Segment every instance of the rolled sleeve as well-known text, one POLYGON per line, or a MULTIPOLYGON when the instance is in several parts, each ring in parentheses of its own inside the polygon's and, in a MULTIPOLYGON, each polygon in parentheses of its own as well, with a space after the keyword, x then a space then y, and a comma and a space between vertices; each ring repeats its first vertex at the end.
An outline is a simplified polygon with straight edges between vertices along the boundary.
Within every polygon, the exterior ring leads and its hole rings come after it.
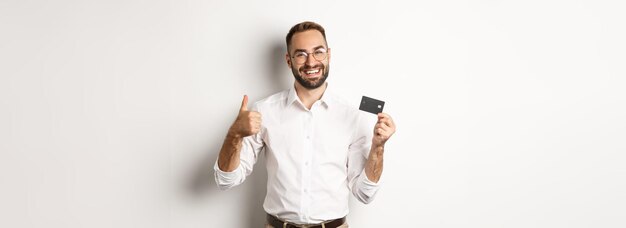
POLYGON ((365 168, 371 147, 371 141, 373 133, 372 128, 373 130, 374 123, 370 120, 361 117, 356 123, 357 125, 353 141, 349 147, 348 170, 349 186, 353 195, 362 203, 367 204, 373 201, 376 194, 380 188, 381 184, 380 180, 376 183, 368 179, 365 172, 365 168))
POLYGON ((361 203, 368 204, 373 201, 375 197, 377 192, 380 188, 380 180, 377 184, 369 180, 366 175, 364 169, 359 176, 359 177, 355 184, 353 193, 361 203))
POLYGON ((226 190, 238 185, 242 183, 244 179, 244 174, 241 165, 239 166, 234 170, 230 172, 226 172, 219 169, 218 162, 217 160, 214 166, 215 174, 215 180, 219 189, 222 190, 226 190))

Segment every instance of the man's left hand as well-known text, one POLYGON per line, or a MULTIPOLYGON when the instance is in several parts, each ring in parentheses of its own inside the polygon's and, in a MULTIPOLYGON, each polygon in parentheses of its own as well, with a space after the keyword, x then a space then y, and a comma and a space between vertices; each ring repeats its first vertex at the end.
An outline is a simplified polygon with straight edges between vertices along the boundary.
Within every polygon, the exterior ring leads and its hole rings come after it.
POLYGON ((374 135, 372 141, 372 146, 375 147, 384 146, 384 145, 391 136, 395 133, 396 127, 391 116, 385 113, 378 113, 378 121, 375 126, 374 129, 374 135))

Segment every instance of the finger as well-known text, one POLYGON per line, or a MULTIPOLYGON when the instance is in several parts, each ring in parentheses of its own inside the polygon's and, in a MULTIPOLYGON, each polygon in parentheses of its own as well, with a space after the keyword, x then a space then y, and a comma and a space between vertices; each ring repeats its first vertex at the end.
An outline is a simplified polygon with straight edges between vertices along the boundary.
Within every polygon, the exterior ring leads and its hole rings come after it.
POLYGON ((385 119, 378 122, 378 123, 384 126, 391 127, 392 127, 392 123, 387 119, 385 119))
POLYGON ((260 125, 255 125, 251 128, 253 132, 258 132, 260 129, 260 125))
POLYGON ((375 129, 379 129, 383 127, 385 125, 382 123, 378 123, 375 125, 375 129))
POLYGON ((377 121, 377 126, 380 125, 384 125, 390 127, 392 127, 392 123, 388 120, 390 119, 383 118, 381 119, 379 119, 378 123, 377 121))
POLYGON ((386 117, 380 117, 379 115, 377 123, 381 124, 389 121, 388 120, 386 117))
POLYGON ((384 124, 383 124, 379 127, 381 128, 386 132, 392 132, 392 128, 384 124))
POLYGON ((389 133, 382 128, 378 128, 376 132, 377 136, 379 136, 384 138, 388 138, 389 134, 389 133))
POLYGON ((248 96, 246 95, 244 95, 240 110, 240 112, 243 111, 247 111, 248 109, 247 110, 248 100, 248 96))
POLYGON ((382 113, 378 113, 377 115, 379 120, 385 118, 392 118, 386 113, 380 112, 382 113))
POLYGON ((395 126, 395 124, 392 118, 388 114, 384 113, 380 113, 378 122, 385 122, 388 126, 393 127, 395 126))
POLYGON ((257 118, 261 118, 262 116, 260 112, 254 111, 250 111, 249 114, 250 117, 253 118, 251 117, 257 118))
POLYGON ((257 114, 258 115, 251 115, 249 116, 250 120, 257 122, 262 122, 262 116, 257 114))
POLYGON ((381 127, 378 131, 377 135, 381 136, 385 138, 390 138, 390 136, 394 133, 390 131, 382 128, 381 127))

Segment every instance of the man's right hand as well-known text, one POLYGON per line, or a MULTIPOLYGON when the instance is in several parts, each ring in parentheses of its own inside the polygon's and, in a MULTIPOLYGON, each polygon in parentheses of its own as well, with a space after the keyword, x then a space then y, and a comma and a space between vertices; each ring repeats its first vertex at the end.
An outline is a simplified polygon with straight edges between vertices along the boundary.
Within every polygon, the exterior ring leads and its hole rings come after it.
POLYGON ((229 135, 234 136, 238 138, 241 138, 255 134, 259 132, 261 128, 261 113, 254 111, 248 111, 247 104, 248 106, 248 96, 244 95, 240 110, 237 118, 229 130, 229 135))

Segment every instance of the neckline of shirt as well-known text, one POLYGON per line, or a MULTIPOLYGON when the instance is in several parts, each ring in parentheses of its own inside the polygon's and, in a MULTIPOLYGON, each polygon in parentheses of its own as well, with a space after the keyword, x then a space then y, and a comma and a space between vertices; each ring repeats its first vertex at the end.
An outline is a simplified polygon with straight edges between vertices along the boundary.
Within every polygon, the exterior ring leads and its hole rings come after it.
MULTIPOLYGON (((326 87, 322 96, 319 100, 324 106, 326 108, 327 108, 331 105, 333 105, 333 99, 334 93, 333 95, 332 90, 328 82, 326 82, 326 87)), ((292 104, 296 101, 303 107, 305 106, 303 104, 297 95, 296 91, 295 90, 295 85, 291 87, 290 88, 288 94, 287 105, 291 105, 292 104)))

